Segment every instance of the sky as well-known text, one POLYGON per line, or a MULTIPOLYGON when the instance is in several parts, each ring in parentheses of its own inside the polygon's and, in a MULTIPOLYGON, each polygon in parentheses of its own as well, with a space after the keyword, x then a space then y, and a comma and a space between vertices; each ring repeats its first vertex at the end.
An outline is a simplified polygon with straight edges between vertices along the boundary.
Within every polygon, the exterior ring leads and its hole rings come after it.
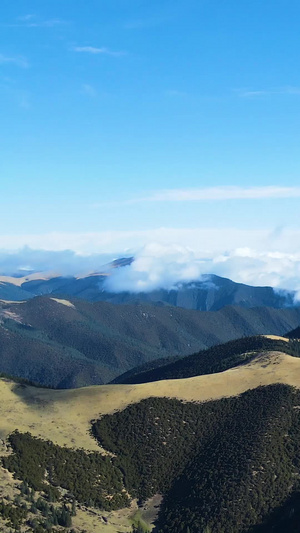
POLYGON ((14 0, 2 0, 0 8, 0 192, 0 257, 19 257, 21 264, 36 268, 37 251, 51 251, 61 255, 67 250, 76 256, 99 255, 99 260, 130 254, 149 258, 148 273, 155 270, 153 260, 162 272, 174 265, 208 261, 213 272, 256 284, 269 283, 278 286, 300 286, 299 240, 300 234, 300 69, 299 0, 95 0, 14 0), (247 258, 247 262, 229 269, 229 258, 247 258), (286 260, 292 263, 292 272, 287 274, 286 260))

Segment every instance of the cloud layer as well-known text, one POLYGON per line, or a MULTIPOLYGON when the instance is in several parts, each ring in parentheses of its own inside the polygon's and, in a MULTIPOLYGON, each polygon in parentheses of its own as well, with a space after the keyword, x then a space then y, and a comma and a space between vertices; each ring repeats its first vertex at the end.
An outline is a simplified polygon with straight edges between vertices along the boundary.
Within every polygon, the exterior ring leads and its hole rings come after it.
POLYGON ((134 292, 149 291, 158 288, 172 289, 176 283, 199 280, 203 274, 214 274, 229 278, 235 281, 256 286, 272 286, 278 289, 286 289, 300 291, 300 252, 295 254, 269 251, 263 252, 248 248, 239 248, 212 256, 196 253, 183 247, 175 246, 165 246, 153 244, 146 246, 135 255, 136 259, 130 266, 114 271, 107 281, 107 288, 115 292, 126 290, 134 292))
POLYGON ((0 235, 0 275, 8 275, 28 270, 41 271, 53 271, 66 275, 83 275, 93 271, 101 271, 101 266, 116 258, 135 256, 135 261, 130 266, 115 270, 107 281, 109 289, 115 291, 129 290, 135 292, 152 290, 156 288, 172 288, 176 283, 198 280, 202 275, 214 274, 230 278, 235 281, 253 285, 268 285, 278 288, 300 291, 300 253, 297 248, 300 238, 300 229, 280 227, 270 230, 265 229, 219 228, 167 228, 161 227, 152 230, 122 231, 108 231, 84 233, 53 233, 25 235, 0 235))
POLYGON ((178 283, 200 280, 203 275, 214 274, 232 279, 237 282, 258 286, 272 286, 278 289, 284 289, 298 291, 300 300, 300 253, 291 249, 296 233, 292 234, 290 245, 287 241, 288 232, 284 230, 278 231, 256 242, 256 246, 249 247, 241 246, 229 249, 220 246, 216 249, 194 248, 178 243, 152 241, 146 245, 126 250, 119 248, 119 252, 105 253, 105 249, 96 253, 77 253, 71 250, 39 250, 26 247, 17 251, 13 250, 0 252, 0 275, 25 274, 30 270, 47 272, 51 271, 64 275, 83 275, 93 272, 102 271, 102 266, 118 257, 134 255, 135 261, 129 266, 113 270, 107 281, 107 289, 114 292, 127 291, 135 292, 148 291, 161 288, 170 289, 178 283), (262 245, 267 243, 270 247, 263 249, 262 245))

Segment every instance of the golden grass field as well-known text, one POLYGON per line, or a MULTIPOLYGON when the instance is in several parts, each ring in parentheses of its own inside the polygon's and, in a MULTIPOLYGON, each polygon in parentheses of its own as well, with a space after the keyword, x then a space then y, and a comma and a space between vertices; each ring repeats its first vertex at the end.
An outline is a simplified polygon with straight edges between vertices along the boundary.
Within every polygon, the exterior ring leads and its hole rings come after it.
POLYGON ((60 445, 84 448, 88 450, 98 450, 98 446, 90 434, 90 420, 98 418, 102 415, 123 409, 128 405, 149 397, 167 397, 176 398, 187 401, 204 401, 237 395, 249 389, 253 389, 260 385, 267 385, 275 383, 285 383, 293 386, 300 387, 300 360, 280 352, 269 352, 256 357, 253 361, 248 364, 231 369, 224 372, 185 379, 161 381, 136 385, 106 385, 67 390, 56 390, 37 388, 15 383, 6 379, 0 379, 0 438, 5 439, 11 432, 17 428, 21 431, 30 431, 33 435, 48 439, 60 445))
POLYGON ((60 275, 53 272, 46 273, 42 273, 38 272, 21 277, 5 276, 0 276, 0 283, 8 283, 21 287, 22 284, 29 281, 40 280, 47 280, 60 275))

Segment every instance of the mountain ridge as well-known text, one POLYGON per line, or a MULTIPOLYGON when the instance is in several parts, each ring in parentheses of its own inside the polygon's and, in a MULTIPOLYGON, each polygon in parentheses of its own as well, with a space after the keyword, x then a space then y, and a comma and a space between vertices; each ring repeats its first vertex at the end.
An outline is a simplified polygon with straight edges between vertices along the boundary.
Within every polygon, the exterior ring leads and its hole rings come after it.
POLYGON ((110 292, 107 288, 107 280, 113 270, 126 268, 131 264, 124 260, 119 262, 112 266, 105 272, 96 273, 78 277, 38 274, 29 275, 22 278, 11 278, 0 277, 0 300, 19 301, 30 299, 35 296, 50 295, 65 298, 73 297, 90 301, 106 301, 111 303, 120 304, 139 302, 150 303, 154 305, 168 305, 190 309, 206 311, 210 310, 215 311, 227 305, 237 305, 250 308, 250 307, 265 306, 279 308, 296 306, 295 291, 287 291, 277 290, 271 287, 257 287, 235 282, 229 279, 214 275, 205 275, 199 280, 183 283, 175 283, 173 288, 168 289, 158 288, 148 292, 124 291, 110 292))

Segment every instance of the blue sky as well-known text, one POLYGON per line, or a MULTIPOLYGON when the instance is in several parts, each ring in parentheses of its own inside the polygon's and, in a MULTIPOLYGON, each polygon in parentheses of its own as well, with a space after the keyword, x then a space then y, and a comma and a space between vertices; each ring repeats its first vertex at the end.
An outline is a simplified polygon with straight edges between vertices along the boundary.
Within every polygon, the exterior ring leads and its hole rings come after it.
POLYGON ((194 230, 207 230, 212 249, 219 247, 212 240, 212 231, 228 229, 225 247, 252 246, 257 232, 295 231, 299 228, 300 112, 300 5, 298 0, 75 0, 15 0, 1 0, 0 62, 0 174, 1 178, 0 248, 17 248, 25 245, 55 249, 71 248, 80 251, 121 251, 159 239, 159 228, 170 229, 169 239, 184 245, 201 247, 194 230), (111 247, 109 237, 92 241, 91 234, 113 232, 116 244, 111 247), (244 236, 231 242, 232 228, 244 231, 244 236), (75 245, 89 233, 89 248, 75 245), (139 239, 127 237, 136 229, 140 232, 139 239), (255 199, 249 188, 256 188, 255 199))

